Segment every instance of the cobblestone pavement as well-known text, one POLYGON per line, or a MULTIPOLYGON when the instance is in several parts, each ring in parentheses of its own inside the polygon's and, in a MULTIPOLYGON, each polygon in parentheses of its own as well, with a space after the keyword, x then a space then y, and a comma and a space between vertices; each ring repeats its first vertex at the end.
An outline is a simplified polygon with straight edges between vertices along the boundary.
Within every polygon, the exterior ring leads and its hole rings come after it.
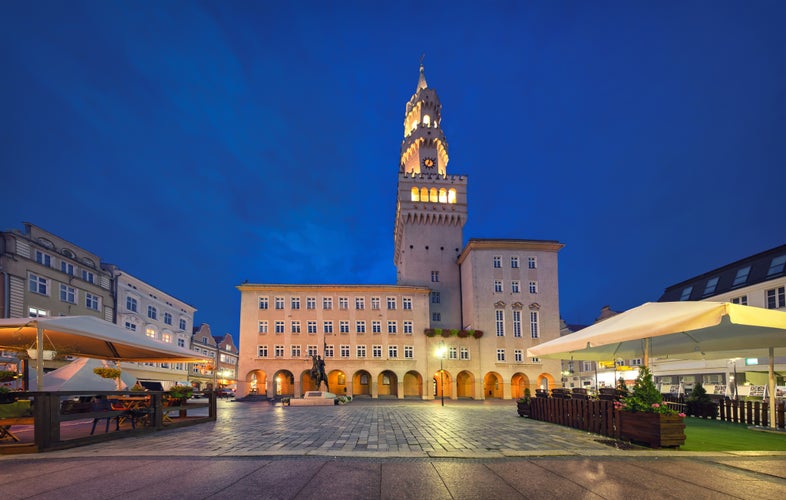
POLYGON ((786 498, 786 453, 696 453, 662 450, 635 449, 621 450, 602 443, 599 436, 518 417, 513 401, 446 401, 444 408, 438 401, 358 400, 341 407, 284 407, 263 403, 240 403, 220 401, 218 422, 116 440, 67 450, 28 455, 0 456, 0 498, 4 499, 178 499, 270 498, 291 499, 400 499, 625 498, 650 499, 786 498))
POLYGON ((291 455, 307 456, 422 457, 496 458, 508 456, 543 455, 612 454, 620 450, 599 442, 599 436, 563 427, 519 417, 512 401, 446 401, 444 408, 439 401, 357 399, 346 405, 336 406, 285 407, 264 402, 245 403, 220 401, 217 422, 102 443, 65 451, 72 456, 92 456, 133 450, 135 456, 158 455, 165 449, 169 454, 193 456, 268 456, 291 455))

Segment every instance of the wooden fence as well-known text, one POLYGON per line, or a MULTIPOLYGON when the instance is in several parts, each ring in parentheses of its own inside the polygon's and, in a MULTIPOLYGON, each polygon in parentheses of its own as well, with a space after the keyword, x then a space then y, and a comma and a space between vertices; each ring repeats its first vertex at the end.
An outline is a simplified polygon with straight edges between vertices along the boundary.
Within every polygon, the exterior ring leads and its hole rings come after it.
MULTIPOLYGON (((763 401, 744 401, 728 399, 721 399, 712 401, 717 405, 715 414, 709 418, 727 422, 766 427, 770 427, 769 417, 769 402, 763 401)), ((783 430, 786 429, 786 402, 782 401, 776 401, 775 416, 776 428, 783 430)), ((664 401, 669 401, 679 403, 684 403, 683 399, 672 396, 664 396, 664 401)))
POLYGON ((612 401, 550 398, 537 397, 531 399, 530 418, 557 424, 601 435, 618 438, 619 434, 618 416, 612 401))
MULTIPOLYGON (((530 412, 530 418, 573 428, 609 437, 619 438, 619 417, 612 401, 536 397, 531 399, 530 412)), ((723 400, 718 403, 718 409, 715 418, 727 422, 769 427, 769 407, 767 402, 759 401, 745 401, 723 400)), ((783 401, 776 403, 776 425, 778 429, 784 430, 786 409, 783 401)))

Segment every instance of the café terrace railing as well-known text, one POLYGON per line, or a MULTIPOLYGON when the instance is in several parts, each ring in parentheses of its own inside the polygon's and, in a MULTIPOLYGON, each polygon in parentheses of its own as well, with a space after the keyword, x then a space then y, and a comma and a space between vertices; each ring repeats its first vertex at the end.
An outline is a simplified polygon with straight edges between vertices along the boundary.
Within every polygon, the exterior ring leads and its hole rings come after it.
MULTIPOLYGON (((0 425, 33 425, 33 438, 16 441, 7 436, 0 441, 0 454, 46 451, 68 448, 146 433, 198 424, 216 420, 217 408, 215 393, 205 393, 206 401, 201 403, 190 399, 187 403, 167 401, 163 391, 138 392, 118 391, 70 391, 66 392, 14 392, 16 400, 31 402, 32 416, 17 418, 0 418, 0 425), (96 397, 111 398, 121 401, 123 397, 149 397, 148 401, 137 409, 102 411, 94 411, 89 402, 84 403, 87 407, 78 412, 68 411, 68 402, 88 401, 96 397), (104 419, 119 417, 129 421, 117 430, 113 421, 106 433, 104 419), (100 419, 93 433, 89 435, 95 419, 100 419), (131 416, 135 419, 133 429, 130 424, 131 416)), ((18 427, 11 427, 12 432, 21 433, 18 427)))
MULTIPOLYGON (((530 418, 569 427, 604 436, 619 438, 619 420, 618 411, 614 409, 614 402, 610 400, 579 399, 568 396, 558 397, 541 397, 531 398, 530 409, 530 418)), ((766 401, 748 401, 718 400, 718 408, 714 418, 722 421, 756 426, 769 427, 769 407, 766 401)), ((786 418, 786 404, 780 400, 776 405, 776 427, 781 430, 785 430, 786 418)), ((676 398, 664 396, 664 401, 678 404, 674 406, 682 410, 685 406, 676 398)))

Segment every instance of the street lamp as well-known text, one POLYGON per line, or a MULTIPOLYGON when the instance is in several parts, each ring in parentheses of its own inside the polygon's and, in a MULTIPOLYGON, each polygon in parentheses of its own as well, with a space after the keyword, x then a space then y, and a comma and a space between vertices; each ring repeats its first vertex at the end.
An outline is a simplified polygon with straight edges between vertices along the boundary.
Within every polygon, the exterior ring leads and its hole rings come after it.
POLYGON ((441 341, 440 346, 437 350, 437 354, 440 360, 440 377, 441 399, 441 405, 444 406, 444 379, 443 360, 447 349, 443 341, 441 341))

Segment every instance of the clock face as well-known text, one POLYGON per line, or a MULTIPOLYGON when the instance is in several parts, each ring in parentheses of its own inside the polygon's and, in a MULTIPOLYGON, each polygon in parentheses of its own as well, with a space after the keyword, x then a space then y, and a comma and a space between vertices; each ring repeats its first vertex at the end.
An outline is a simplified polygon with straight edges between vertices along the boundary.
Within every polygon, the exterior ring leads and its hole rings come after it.
POLYGON ((435 165, 435 160, 432 158, 427 157, 425 158, 424 158, 422 163, 425 168, 430 169, 434 167, 435 165))

